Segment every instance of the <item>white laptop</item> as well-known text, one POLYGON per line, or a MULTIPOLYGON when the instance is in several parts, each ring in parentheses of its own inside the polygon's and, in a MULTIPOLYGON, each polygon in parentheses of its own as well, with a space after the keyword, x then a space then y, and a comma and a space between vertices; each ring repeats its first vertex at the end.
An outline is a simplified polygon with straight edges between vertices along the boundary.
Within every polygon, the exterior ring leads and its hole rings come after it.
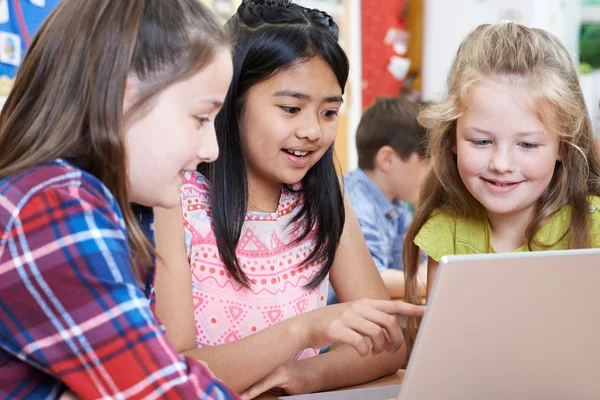
MULTIPOLYGON (((442 257, 433 288, 405 376, 397 400, 480 399, 545 399, 600 400, 600 249, 452 256, 442 257)), ((343 400, 354 399, 385 400, 397 398, 390 390, 398 390, 396 386, 281 397, 290 400, 343 400)))

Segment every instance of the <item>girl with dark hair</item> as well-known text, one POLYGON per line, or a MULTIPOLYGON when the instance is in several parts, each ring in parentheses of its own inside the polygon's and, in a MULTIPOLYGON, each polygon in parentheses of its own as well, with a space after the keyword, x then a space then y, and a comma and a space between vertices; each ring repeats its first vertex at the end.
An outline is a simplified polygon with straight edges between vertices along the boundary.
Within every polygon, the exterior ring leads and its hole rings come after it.
POLYGON ((23 61, 11 93, 0 115, 0 399, 56 399, 69 389, 82 399, 100 398, 223 399, 239 398, 218 382, 200 362, 178 355, 153 317, 137 277, 142 277, 154 253, 130 209, 130 201, 147 206, 172 207, 178 205, 182 171, 195 170, 198 163, 214 161, 219 151, 212 121, 225 98, 232 74, 231 53, 227 37, 210 12, 196 0, 63 0, 40 28, 23 61))
POLYGON ((313 392, 365 382, 396 372, 406 357, 402 333, 395 314, 421 314, 422 308, 407 308, 405 303, 391 301, 367 249, 357 219, 344 200, 334 165, 333 143, 348 73, 348 59, 338 43, 338 27, 328 14, 285 1, 244 1, 226 25, 234 43, 234 76, 223 108, 217 117, 216 126, 221 152, 220 159, 186 175, 181 194, 183 211, 156 211, 156 243, 163 257, 157 270, 156 311, 177 349, 207 363, 217 376, 250 398, 276 386, 291 394, 313 392), (325 308, 329 279, 344 304, 325 308), (350 344, 318 356, 318 349, 334 342, 350 344))

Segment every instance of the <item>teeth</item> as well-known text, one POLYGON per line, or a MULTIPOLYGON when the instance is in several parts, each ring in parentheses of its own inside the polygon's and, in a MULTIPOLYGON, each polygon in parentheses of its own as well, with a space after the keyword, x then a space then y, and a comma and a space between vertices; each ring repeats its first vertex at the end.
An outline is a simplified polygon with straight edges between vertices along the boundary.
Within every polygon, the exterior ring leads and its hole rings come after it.
POLYGON ((309 152, 304 152, 296 150, 292 151, 287 151, 290 153, 298 157, 303 157, 307 155, 308 153, 309 152))

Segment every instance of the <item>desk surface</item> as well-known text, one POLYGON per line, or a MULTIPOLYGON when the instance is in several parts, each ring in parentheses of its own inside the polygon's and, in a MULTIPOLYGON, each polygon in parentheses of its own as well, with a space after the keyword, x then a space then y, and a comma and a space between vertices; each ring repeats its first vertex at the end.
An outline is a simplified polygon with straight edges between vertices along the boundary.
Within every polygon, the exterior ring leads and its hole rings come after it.
MULTIPOLYGON (((404 376, 405 370, 401 369, 395 374, 391 375, 378 379, 374 381, 363 384, 345 388, 340 388, 339 390, 357 389, 364 388, 369 388, 373 387, 394 385, 401 384, 404 376)), ((257 398, 257 400, 278 400, 278 395, 266 393, 257 398)))

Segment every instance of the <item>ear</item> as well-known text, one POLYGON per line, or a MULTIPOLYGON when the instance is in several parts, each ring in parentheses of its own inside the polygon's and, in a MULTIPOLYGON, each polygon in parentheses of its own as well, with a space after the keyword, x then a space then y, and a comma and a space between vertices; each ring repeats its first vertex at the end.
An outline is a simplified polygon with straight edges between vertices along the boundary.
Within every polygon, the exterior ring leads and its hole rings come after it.
POLYGON ((397 157, 395 150, 391 146, 385 145, 380 148, 377 152, 375 158, 375 167, 381 170, 386 173, 391 172, 393 168, 394 158, 397 157))
POLYGON ((130 74, 127 79, 125 87, 123 102, 123 115, 125 116, 136 101, 137 93, 138 82, 136 78, 130 74))

